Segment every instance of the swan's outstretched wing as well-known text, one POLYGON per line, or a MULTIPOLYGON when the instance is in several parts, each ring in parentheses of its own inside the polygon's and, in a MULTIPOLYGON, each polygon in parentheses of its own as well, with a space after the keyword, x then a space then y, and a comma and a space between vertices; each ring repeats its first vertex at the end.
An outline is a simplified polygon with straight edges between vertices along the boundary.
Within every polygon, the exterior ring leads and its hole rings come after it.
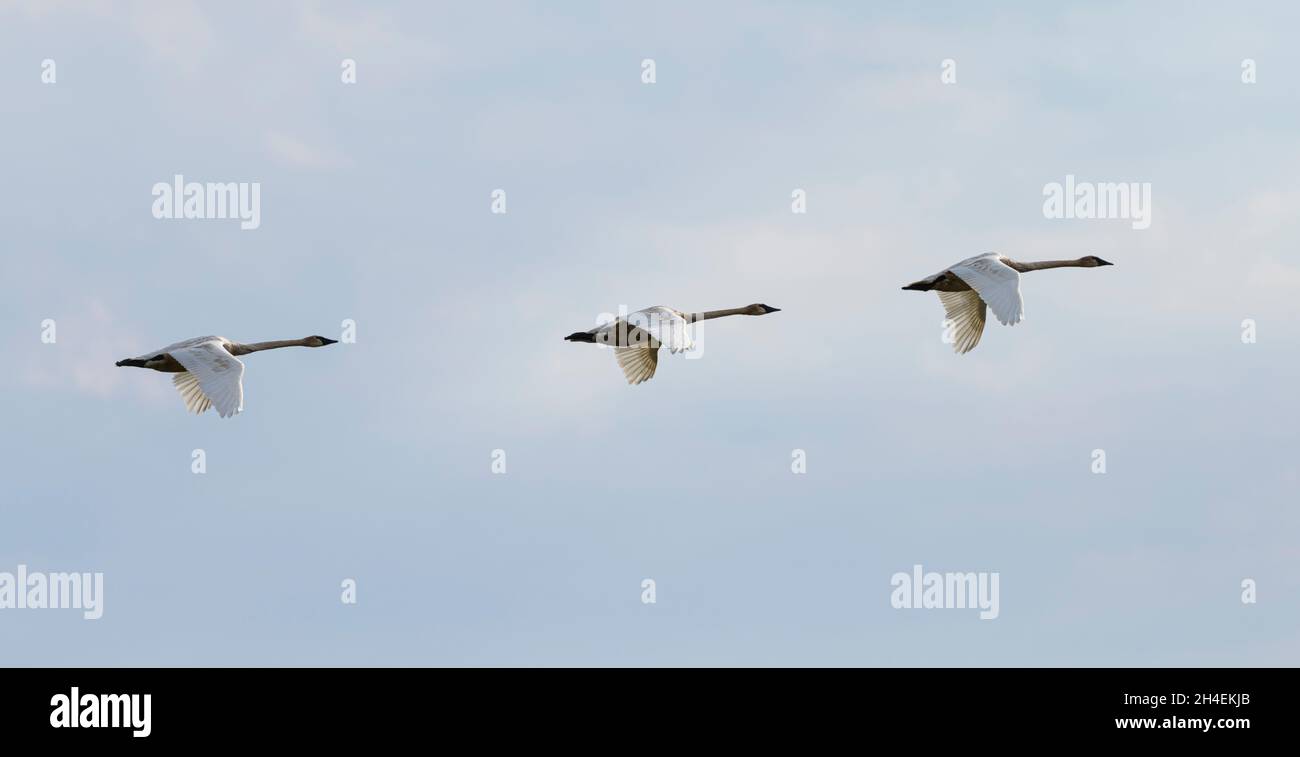
POLYGON ((627 319, 629 324, 648 333, 654 340, 674 353, 692 349, 694 345, 690 332, 690 325, 682 313, 666 306, 654 306, 629 314, 627 319))
MULTIPOLYGON (((221 341, 215 339, 172 350, 169 352, 196 380, 205 397, 221 417, 229 417, 243 410, 242 376, 244 371, 243 363, 227 352, 221 341)), ((179 389, 181 379, 174 379, 179 389)))
POLYGON ((635 385, 652 378, 657 367, 658 346, 626 346, 615 348, 615 356, 629 384, 635 385))
POLYGON ((618 318, 602 324, 584 332, 593 336, 595 343, 613 347, 651 344, 653 348, 667 347, 672 353, 691 349, 695 346, 690 333, 690 324, 682 313, 661 305, 629 313, 625 318, 618 318))
POLYGON ((617 347, 615 354, 629 384, 635 385, 652 378, 656 370, 659 351, 661 345, 673 353, 693 349, 694 343, 690 333, 690 324, 681 312, 663 306, 655 306, 629 314, 627 318, 626 345, 617 347))
POLYGON ((137 357, 138 360, 149 360, 159 355, 172 353, 177 350, 191 347, 206 342, 213 341, 224 342, 224 338, 217 336, 204 336, 189 339, 155 350, 145 353, 137 357))
POLYGON ((968 290, 960 292, 937 291, 946 312, 946 318, 951 321, 954 331, 953 348, 958 354, 967 353, 979 343, 985 324, 986 304, 976 291, 968 290))
POLYGON ((989 253, 965 260, 947 269, 975 290, 992 311, 999 322, 1005 325, 1014 325, 1023 318, 1023 304, 1019 289, 1020 273, 1001 261, 1001 256, 995 253, 989 253))
POLYGON ((690 333, 690 324, 682 313, 667 307, 655 306, 631 313, 626 316, 598 326, 585 333, 592 334, 595 343, 613 347, 619 364, 630 384, 638 384, 653 377, 656 369, 659 349, 666 346, 672 353, 691 349, 695 346, 690 333))
POLYGON ((189 411, 196 414, 201 414, 211 407, 211 402, 203 392, 197 379, 193 373, 186 371, 174 375, 173 382, 180 393, 189 411))

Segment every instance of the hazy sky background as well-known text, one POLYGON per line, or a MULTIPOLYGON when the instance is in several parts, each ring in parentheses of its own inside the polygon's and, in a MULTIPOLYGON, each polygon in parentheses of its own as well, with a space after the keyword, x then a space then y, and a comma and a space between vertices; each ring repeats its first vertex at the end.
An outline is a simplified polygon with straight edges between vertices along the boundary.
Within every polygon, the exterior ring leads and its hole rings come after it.
POLYGON ((159 665, 379 664, 1300 665, 1300 438, 1300 220, 1299 9, 1288 3, 1245 4, 725 3, 88 3, 0 0, 0 435, 0 571, 104 571, 104 618, 91 623, 75 611, 0 610, 0 664, 159 665), (1101 255, 1115 268, 1037 272, 1024 279, 1026 321, 1013 329, 991 323, 976 351, 957 357, 941 339, 939 299, 898 287, 990 249, 1027 260, 1101 255), (357 343, 248 356, 242 416, 189 415, 165 374, 114 367, 113 361, 201 334, 248 341, 337 334, 344 318, 357 321, 357 343), (608 351, 561 340, 621 306, 709 310, 754 302, 783 308, 777 315, 710 322, 701 359, 664 356, 653 381, 629 388, 608 351), (973 610, 893 610, 889 576, 919 563, 934 571, 1000 571, 1000 618, 981 622, 973 610), (154 220, 150 187, 178 173, 194 181, 261 181, 262 223, 154 220), (1044 183, 1079 180, 1151 182, 1153 224, 1043 218, 1044 183), (342 579, 357 579, 359 604, 340 603, 342 579), (508 192, 508 214, 490 214, 490 192, 508 192), (808 191, 807 215, 789 212, 794 188, 808 191), (1258 604, 1240 602, 1242 579, 1258 581, 1258 604), (342 59, 357 60, 357 84, 340 83, 342 59), (641 59, 657 61, 657 84, 641 84, 641 59), (1258 84, 1241 83, 1242 59, 1257 60, 1258 84), (190 473, 192 449, 206 449, 208 473, 190 473), (508 474, 491 474, 491 450, 506 450, 508 474), (641 579, 657 581, 657 604, 641 604, 641 579), (57 320, 57 345, 39 341, 44 318, 57 320), (44 58, 57 61, 57 85, 39 81, 44 58), (956 60, 957 84, 941 84, 941 60, 956 60), (807 474, 791 473, 791 450, 807 451, 807 474), (1257 320, 1258 343, 1241 343, 1244 318, 1257 320), (1107 450, 1107 474, 1090 472, 1095 448, 1107 450))

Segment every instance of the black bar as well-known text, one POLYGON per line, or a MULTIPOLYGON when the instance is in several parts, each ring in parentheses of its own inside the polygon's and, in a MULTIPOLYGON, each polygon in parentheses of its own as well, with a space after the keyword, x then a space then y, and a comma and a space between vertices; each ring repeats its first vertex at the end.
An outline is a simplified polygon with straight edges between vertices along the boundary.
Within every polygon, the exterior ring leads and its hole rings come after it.
POLYGON ((0 696, 0 732, 48 745, 124 742, 187 745, 283 741, 298 744, 428 737, 433 729, 441 742, 455 734, 528 739, 530 734, 599 733, 626 740, 644 732, 675 743, 690 723, 747 740, 813 728, 822 734, 841 731, 872 744, 892 735, 924 736, 924 743, 996 744, 1049 735, 1060 745, 1073 742, 1238 744, 1287 737, 1294 719, 1296 672, 1292 669, 1039 669, 703 670, 239 669, 26 669, 6 670, 0 696), (119 706, 120 700, 83 700, 88 695, 150 694, 148 737, 133 737, 134 728, 51 727, 58 694, 71 698, 72 688, 91 710, 119 706))

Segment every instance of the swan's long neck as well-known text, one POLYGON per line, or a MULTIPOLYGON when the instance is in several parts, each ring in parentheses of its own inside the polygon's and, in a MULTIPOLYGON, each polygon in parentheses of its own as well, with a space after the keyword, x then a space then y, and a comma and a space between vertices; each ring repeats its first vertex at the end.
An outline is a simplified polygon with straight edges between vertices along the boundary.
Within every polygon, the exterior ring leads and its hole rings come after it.
POLYGON ((1090 267, 1084 263, 1082 259, 1074 260, 1060 260, 1029 262, 1020 262, 1007 259, 1006 264, 1021 273, 1032 271, 1055 268, 1070 267, 1090 267))
POLYGON ((307 346, 307 338, 301 339, 267 341, 248 344, 243 344, 235 343, 230 346, 229 351, 236 356, 260 351, 295 346, 307 346))
POLYGON ((688 316, 687 320, 691 323, 699 321, 706 320, 735 315, 743 315, 748 313, 748 308, 743 307, 741 308, 736 308, 712 311, 707 311, 700 313, 693 313, 688 316))

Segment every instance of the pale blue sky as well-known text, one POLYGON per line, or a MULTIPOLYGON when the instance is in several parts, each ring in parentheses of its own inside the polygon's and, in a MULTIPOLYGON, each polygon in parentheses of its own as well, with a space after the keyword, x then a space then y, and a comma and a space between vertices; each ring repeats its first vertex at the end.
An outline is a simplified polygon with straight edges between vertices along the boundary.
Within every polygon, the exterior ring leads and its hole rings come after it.
POLYGON ((71 611, 0 611, 0 664, 180 665, 369 664, 1300 665, 1298 466, 1300 110, 1299 10, 1285 3, 1001 4, 547 4, 71 3, 0 0, 0 313, 3 510, 0 570, 104 571, 105 617, 90 623, 71 611), (1026 322, 1012 329, 991 324, 975 352, 957 357, 941 342, 938 298, 898 287, 989 249, 1027 260, 1100 254, 1115 268, 1030 274, 1024 285, 1026 322), (211 332, 244 342, 336 333, 346 318, 357 321, 358 343, 247 357, 244 414, 189 416, 165 375, 113 367, 114 360, 211 332), (702 359, 664 358, 653 381, 629 388, 606 351, 561 340, 621 306, 708 309, 767 302, 782 313, 710 323, 702 359), (262 182, 262 228, 241 232, 236 221, 155 221, 150 187, 179 173, 196 180, 262 182), (937 571, 1000 571, 1000 618, 981 622, 971 610, 892 610, 889 577, 918 563, 937 571), (1152 183, 1153 224, 1043 218, 1042 187, 1065 178, 1152 183), (339 582, 358 580, 359 604, 341 605, 339 582), (1258 581, 1258 604, 1240 603, 1242 578, 1258 581), (207 450, 208 474, 190 473, 191 449, 207 450), (357 60, 358 83, 339 82, 341 59, 357 60), (808 214, 790 213, 792 189, 808 191, 808 214), (508 191, 507 215, 488 212, 495 188, 508 191), (1241 59, 1257 60, 1258 84, 1241 83, 1241 59), (491 450, 506 450, 508 474, 491 475, 491 450), (40 343, 44 318, 58 321, 58 344, 40 343), (641 84, 641 59, 657 61, 657 84, 641 84), (957 61, 957 84, 940 83, 940 61, 957 61), (657 604, 642 605, 640 582, 657 580, 657 604), (1107 450, 1108 473, 1090 473, 1093 449, 1107 450), (794 448, 807 451, 808 474, 790 473, 794 448), (45 58, 57 61, 57 84, 40 83, 45 58), (1240 341, 1244 318, 1257 321, 1258 343, 1240 341))

